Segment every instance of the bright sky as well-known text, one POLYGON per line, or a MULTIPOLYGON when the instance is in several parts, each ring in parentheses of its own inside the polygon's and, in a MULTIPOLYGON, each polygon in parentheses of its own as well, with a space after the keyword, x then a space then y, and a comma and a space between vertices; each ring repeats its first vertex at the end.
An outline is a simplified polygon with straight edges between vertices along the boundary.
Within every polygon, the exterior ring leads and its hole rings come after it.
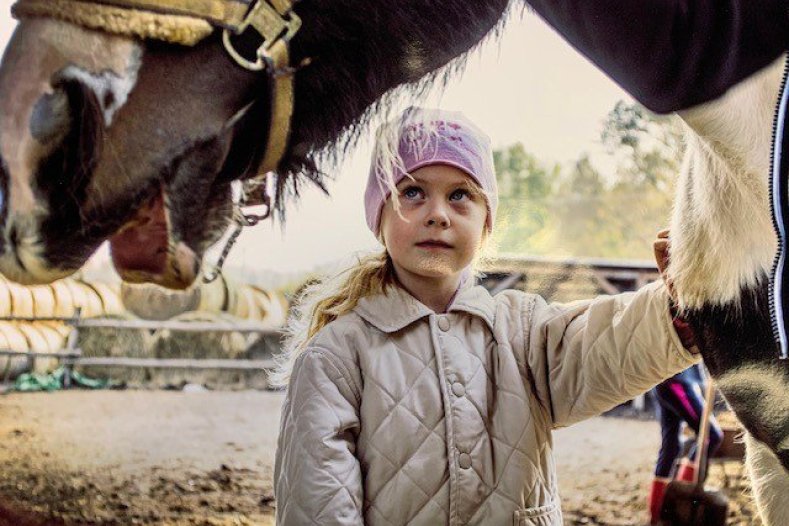
MULTIPOLYGON (((492 137, 495 148, 520 141, 541 160, 562 162, 576 159, 581 152, 603 152, 598 138, 602 120, 618 99, 630 99, 622 90, 571 48, 533 14, 528 13, 511 19, 500 40, 490 40, 470 58, 465 72, 454 79, 443 93, 431 93, 425 101, 417 101, 423 105, 463 111, 492 137)), ((338 178, 329 185, 331 198, 313 190, 306 192, 299 204, 290 204, 288 221, 283 233, 279 225, 263 224, 245 231, 230 256, 228 266, 260 271, 299 272, 345 257, 355 252, 375 248, 377 243, 365 225, 362 200, 370 153, 370 142, 364 139, 340 167, 330 169, 338 178)), ((0 49, 5 47, 15 24, 6 7, 0 13, 0 49)))

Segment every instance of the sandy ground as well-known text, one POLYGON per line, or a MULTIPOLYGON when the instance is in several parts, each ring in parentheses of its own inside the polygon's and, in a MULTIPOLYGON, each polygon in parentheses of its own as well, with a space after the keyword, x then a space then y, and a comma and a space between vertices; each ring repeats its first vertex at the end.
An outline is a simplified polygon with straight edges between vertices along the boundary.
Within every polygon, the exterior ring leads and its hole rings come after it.
MULTIPOLYGON (((0 525, 154 524, 223 525, 271 524, 274 504, 271 487, 273 460, 282 394, 258 391, 189 393, 161 391, 75 391, 50 394, 11 394, 0 397, 0 525)), ((658 425, 654 422, 600 417, 555 433, 556 452, 566 525, 645 525, 645 498, 659 441, 658 425)), ((732 500, 729 525, 757 525, 737 462, 713 468, 710 482, 725 485, 732 500)))

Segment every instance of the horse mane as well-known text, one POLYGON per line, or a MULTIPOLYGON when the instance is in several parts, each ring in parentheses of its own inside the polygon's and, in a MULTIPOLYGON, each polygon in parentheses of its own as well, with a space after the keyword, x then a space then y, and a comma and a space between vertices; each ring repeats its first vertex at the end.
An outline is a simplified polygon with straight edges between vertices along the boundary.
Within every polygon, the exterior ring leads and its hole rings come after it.
POLYGON ((418 101, 435 84, 445 87, 448 81, 464 69, 468 55, 489 37, 498 37, 512 10, 510 0, 471 2, 460 0, 400 0, 393 2, 373 2, 354 0, 317 0, 298 3, 297 10, 303 21, 302 30, 292 44, 292 64, 298 64, 309 58, 311 62, 296 73, 294 112, 290 147, 279 168, 276 186, 276 213, 284 221, 286 201, 299 197, 301 184, 310 182, 326 192, 326 180, 330 177, 318 167, 325 163, 336 165, 338 160, 350 150, 378 119, 387 120, 400 100, 418 101))

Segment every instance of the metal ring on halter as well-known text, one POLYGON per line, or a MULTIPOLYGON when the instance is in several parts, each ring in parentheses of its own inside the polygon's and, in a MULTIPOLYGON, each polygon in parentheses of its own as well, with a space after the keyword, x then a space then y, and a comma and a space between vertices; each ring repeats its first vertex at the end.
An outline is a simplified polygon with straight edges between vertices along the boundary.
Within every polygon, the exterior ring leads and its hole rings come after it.
POLYGON ((278 42, 283 42, 286 46, 301 28, 301 19, 291 10, 285 14, 278 11, 266 1, 261 0, 249 12, 242 23, 232 32, 228 29, 223 30, 222 38, 225 49, 238 65, 250 71, 261 71, 269 67, 272 61, 271 49, 278 42), (251 61, 242 56, 234 47, 230 39, 232 34, 241 35, 250 26, 256 30, 259 35, 263 37, 263 41, 256 51, 256 61, 251 61))
POLYGON ((259 222, 266 219, 271 215, 272 209, 270 202, 265 203, 267 208, 265 214, 246 214, 241 211, 243 203, 236 204, 235 211, 236 218, 235 219, 236 226, 226 243, 216 263, 211 271, 204 275, 203 279, 203 283, 210 283, 216 280, 219 276, 224 263, 229 254, 241 233, 244 227, 256 226, 259 222))

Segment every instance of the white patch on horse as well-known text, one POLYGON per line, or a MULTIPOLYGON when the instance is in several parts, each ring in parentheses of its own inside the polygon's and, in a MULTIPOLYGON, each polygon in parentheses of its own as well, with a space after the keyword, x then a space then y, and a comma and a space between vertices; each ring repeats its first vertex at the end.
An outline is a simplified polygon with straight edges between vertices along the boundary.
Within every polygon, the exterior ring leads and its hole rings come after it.
POLYGON ((113 71, 107 70, 97 73, 72 65, 65 68, 62 73, 62 78, 77 80, 92 90, 100 104, 103 114, 105 127, 109 127, 112 123, 115 114, 126 102, 137 81, 137 75, 142 62, 141 58, 142 54, 140 48, 135 48, 125 71, 120 74, 113 71))
POLYGON ((739 300, 742 290, 754 288, 758 279, 771 269, 776 246, 776 240, 770 213, 768 183, 772 121, 782 69, 782 60, 733 89, 720 99, 680 114, 690 128, 686 134, 687 150, 678 185, 671 225, 671 263, 669 271, 682 307, 698 308, 705 304, 724 304, 739 300))

